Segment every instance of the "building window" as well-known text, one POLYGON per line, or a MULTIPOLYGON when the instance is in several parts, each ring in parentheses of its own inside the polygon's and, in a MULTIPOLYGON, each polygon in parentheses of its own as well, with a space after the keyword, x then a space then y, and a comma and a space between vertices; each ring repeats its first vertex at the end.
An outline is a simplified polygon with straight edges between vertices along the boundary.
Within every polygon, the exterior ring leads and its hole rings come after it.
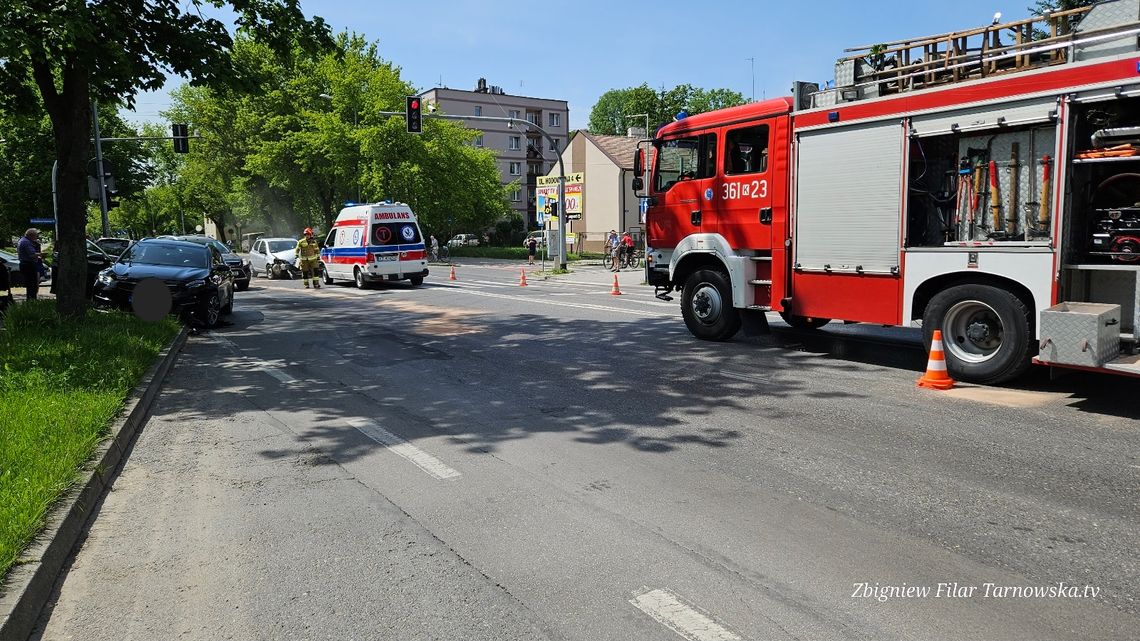
POLYGON ((482 106, 475 106, 474 109, 474 115, 479 116, 483 115, 482 114, 482 106))
POLYGON ((549 127, 560 127, 560 113, 549 113, 549 127))
POLYGON ((518 110, 510 110, 509 113, 509 117, 515 119, 521 118, 520 117, 520 111, 518 110))
POLYGON ((518 136, 511 136, 509 139, 509 150, 519 150, 521 147, 521 138, 518 136))
POLYGON ((474 144, 475 147, 484 147, 484 138, 483 134, 480 134, 475 137, 474 144))
POLYGON ((527 114, 527 119, 530 123, 538 125, 538 114, 532 112, 527 114))
POLYGON ((509 162, 509 175, 521 175, 521 162, 509 162))
POLYGON ((555 152, 559 151, 560 143, 559 139, 550 139, 550 145, 549 150, 555 152))
POLYGON ((529 173, 533 175, 541 175, 545 172, 542 171, 542 164, 538 163, 530 163, 528 169, 529 173))
POLYGON ((510 198, 512 202, 521 202, 521 189, 516 187, 511 191, 510 198))

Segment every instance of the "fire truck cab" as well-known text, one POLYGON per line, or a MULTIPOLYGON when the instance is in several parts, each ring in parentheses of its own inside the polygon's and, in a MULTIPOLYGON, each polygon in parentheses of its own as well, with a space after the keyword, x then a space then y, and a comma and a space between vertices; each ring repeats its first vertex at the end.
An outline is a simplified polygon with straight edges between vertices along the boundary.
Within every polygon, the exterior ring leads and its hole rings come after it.
POLYGON ((745 315, 778 312, 793 328, 816 329, 833 320, 922 327, 928 347, 934 330, 942 330, 949 372, 962 380, 995 384, 1020 376, 1032 362, 1140 376, 1135 334, 1140 318, 1140 117, 1140 0, 1112 0, 1087 7, 973 30, 881 44, 838 61, 834 87, 795 82, 792 96, 686 117, 662 127, 635 157, 635 185, 647 199, 647 280, 662 297, 679 290, 684 321, 695 337, 723 341, 735 336, 745 315))

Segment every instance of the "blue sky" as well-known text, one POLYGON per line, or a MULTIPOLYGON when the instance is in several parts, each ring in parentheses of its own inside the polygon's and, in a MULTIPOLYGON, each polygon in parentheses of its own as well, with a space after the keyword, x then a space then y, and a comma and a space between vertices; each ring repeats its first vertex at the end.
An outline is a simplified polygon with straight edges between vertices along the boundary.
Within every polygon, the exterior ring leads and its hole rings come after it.
MULTIPOLYGON (((766 1, 580 0, 576 3, 507 3, 466 0, 430 0, 426 2, 367 2, 359 0, 300 0, 306 15, 321 15, 335 31, 350 30, 378 42, 381 55, 402 69, 402 77, 424 90, 438 85, 471 90, 480 76, 511 94, 568 100, 572 128, 584 128, 597 97, 608 90, 647 83, 656 88, 688 83, 704 88, 725 87, 752 97, 753 70, 748 58, 755 58, 755 98, 787 94, 792 80, 830 81, 834 63, 847 47, 984 25, 1000 10, 1005 21, 1027 16, 1031 0, 958 0, 952 3, 824 0, 774 3, 766 1)), ((170 103, 165 91, 139 96, 136 116, 123 114, 133 120, 153 120, 170 103)), ((177 78, 166 85, 169 89, 179 84, 177 78)))

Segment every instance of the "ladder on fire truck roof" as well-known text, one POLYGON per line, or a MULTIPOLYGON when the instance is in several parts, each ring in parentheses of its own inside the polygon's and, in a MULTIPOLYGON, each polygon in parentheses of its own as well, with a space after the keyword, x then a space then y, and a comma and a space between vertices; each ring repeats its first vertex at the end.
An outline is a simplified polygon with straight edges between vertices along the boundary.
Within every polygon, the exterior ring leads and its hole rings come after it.
POLYGON ((1120 52, 1119 47, 1136 50, 1136 34, 1140 34, 1140 0, 1111 0, 1086 7, 1054 12, 999 24, 1000 14, 987 26, 923 37, 848 48, 835 65, 835 84, 820 90, 809 84, 802 97, 811 99, 795 106, 799 109, 819 107, 947 85, 1002 74, 1021 72, 1120 52))

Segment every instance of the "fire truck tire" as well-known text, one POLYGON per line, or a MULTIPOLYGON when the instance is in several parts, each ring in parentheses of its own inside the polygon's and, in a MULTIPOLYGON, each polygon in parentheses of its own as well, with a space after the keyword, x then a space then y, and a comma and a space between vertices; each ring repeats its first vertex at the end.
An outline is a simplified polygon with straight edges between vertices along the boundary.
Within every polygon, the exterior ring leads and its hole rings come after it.
POLYGON ((936 294, 927 305, 923 318, 924 343, 928 353, 934 329, 941 329, 947 367, 951 376, 964 381, 985 384, 1000 384, 1017 378, 1027 370, 1031 362, 1033 343, 1032 319, 1030 311, 1021 299, 1008 290, 993 286, 977 284, 964 284, 951 287, 936 294))
POLYGON ((684 320, 691 333, 699 339, 714 341, 723 341, 731 339, 739 330, 742 322, 739 311, 733 307, 730 282, 728 276, 722 272, 708 269, 695 272, 686 279, 683 289, 681 304, 684 320))
POLYGON ((831 322, 831 319, 815 317, 796 316, 785 312, 780 312, 781 319, 790 326, 796 329, 809 330, 813 330, 821 328, 831 322))

